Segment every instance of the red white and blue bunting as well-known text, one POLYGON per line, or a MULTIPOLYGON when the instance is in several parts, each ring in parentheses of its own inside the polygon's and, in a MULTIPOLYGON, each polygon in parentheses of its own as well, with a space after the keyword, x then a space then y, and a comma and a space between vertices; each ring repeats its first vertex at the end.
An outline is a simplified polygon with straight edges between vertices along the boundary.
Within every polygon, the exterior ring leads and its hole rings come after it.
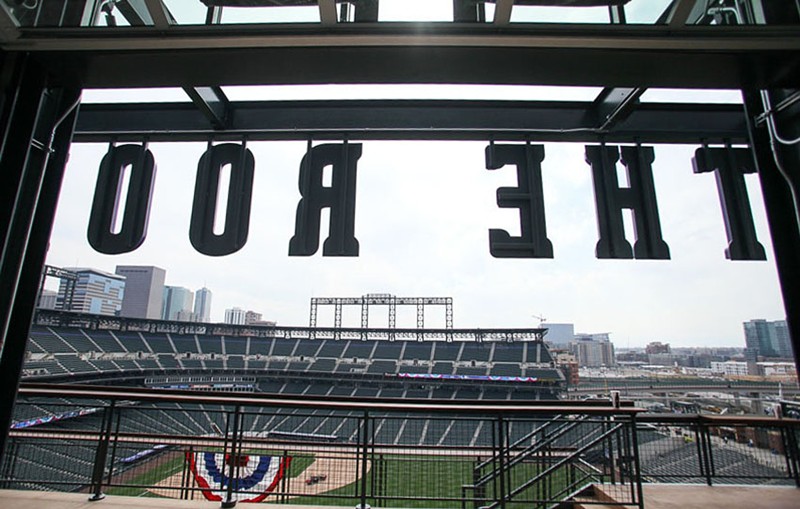
POLYGON ((240 502, 262 502, 269 494, 273 492, 284 475, 292 457, 249 455, 232 456, 228 454, 206 452, 188 453, 186 455, 192 473, 205 498, 210 501, 221 501, 226 499, 228 486, 233 486, 233 500, 240 502), (232 483, 229 476, 230 466, 234 460, 237 474, 232 483))

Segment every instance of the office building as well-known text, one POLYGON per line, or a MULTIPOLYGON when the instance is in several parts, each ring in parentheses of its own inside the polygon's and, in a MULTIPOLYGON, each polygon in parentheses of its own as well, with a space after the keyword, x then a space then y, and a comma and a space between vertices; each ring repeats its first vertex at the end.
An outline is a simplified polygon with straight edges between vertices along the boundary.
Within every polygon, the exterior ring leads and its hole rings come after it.
POLYGON ((746 348, 752 357, 758 356, 763 357, 784 357, 789 358, 793 356, 788 330, 787 324, 785 320, 775 321, 769 321, 762 319, 755 319, 743 323, 745 338, 746 348))
POLYGON ((166 270, 152 266, 117 266, 115 272, 119 275, 125 277, 125 294, 119 316, 135 318, 162 319, 164 284, 166 270))
POLYGON ((194 310, 194 314, 196 318, 196 321, 206 323, 210 322, 211 309, 212 293, 208 288, 204 287, 195 292, 194 310))
POLYGON ((192 321, 190 320, 181 320, 181 317, 186 317, 192 314, 194 296, 192 291, 183 287, 169 286, 165 286, 163 296, 162 319, 167 320, 192 321))
POLYGON ((66 268, 77 275, 77 279, 75 280, 71 306, 65 307, 66 293, 68 289, 68 283, 65 279, 60 282, 55 308, 86 313, 108 315, 119 315, 127 290, 127 282, 124 276, 112 274, 92 268, 66 268))
POLYGON ((547 329, 547 332, 545 336, 545 340, 553 345, 566 347, 575 337, 574 324, 568 323, 544 323, 540 326, 547 329))
POLYGON ((247 312, 240 308, 236 308, 226 309, 225 312, 224 323, 228 324, 241 325, 245 325, 246 321, 246 316, 247 312))
POLYGON ((573 341, 569 343, 570 352, 575 356, 580 367, 591 367, 612 366, 616 364, 615 360, 613 343, 608 338, 608 333, 601 334, 578 334, 573 341))

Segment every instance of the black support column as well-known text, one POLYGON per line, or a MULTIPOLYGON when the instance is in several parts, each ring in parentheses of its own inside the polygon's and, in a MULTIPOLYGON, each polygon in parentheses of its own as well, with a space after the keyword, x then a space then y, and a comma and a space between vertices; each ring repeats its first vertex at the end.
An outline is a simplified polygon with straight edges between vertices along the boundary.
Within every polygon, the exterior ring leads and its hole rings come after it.
MULTIPOLYGON (((764 91, 748 90, 743 92, 744 102, 751 144, 756 162, 770 230, 778 275, 796 368, 800 371, 800 142, 800 89, 773 89, 764 91)), ((748 9, 745 14, 751 23, 759 23, 800 26, 800 10, 795 2, 773 2, 757 2, 760 13, 748 9)))
MULTIPOLYGON (((760 93, 756 91, 749 91, 744 93, 745 106, 750 125, 751 144, 756 162, 772 240, 775 259, 794 356, 795 365, 800 369, 800 224, 798 224, 798 213, 789 182, 800 193, 800 145, 784 145, 777 141, 772 141, 765 122, 756 127, 753 119, 764 112, 760 93)), ((795 137, 800 135, 800 117, 796 112, 793 117, 784 116, 785 121, 779 124, 786 128, 785 133, 795 137)))
POLYGON ((38 289, 75 122, 80 91, 75 89, 48 88, 46 74, 26 57, 5 55, 3 73, 3 97, 7 105, 2 111, 2 146, 0 150, 0 187, 3 197, 0 219, 3 234, 0 255, 0 386, 0 452, 4 449, 22 368, 28 335, 38 295, 38 289))

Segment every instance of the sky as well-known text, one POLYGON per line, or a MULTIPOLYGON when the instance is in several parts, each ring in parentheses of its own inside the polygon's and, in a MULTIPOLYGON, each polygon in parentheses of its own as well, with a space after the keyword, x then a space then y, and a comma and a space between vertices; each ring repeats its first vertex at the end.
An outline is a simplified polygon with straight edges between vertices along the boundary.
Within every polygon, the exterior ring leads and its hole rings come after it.
MULTIPOLYGON (((355 233, 361 245, 359 258, 322 257, 288 257, 288 243, 294 232, 296 208, 300 197, 296 181, 306 142, 248 142, 256 167, 248 243, 239 252, 223 257, 208 257, 193 250, 188 238, 195 174, 206 143, 150 143, 158 167, 147 238, 140 248, 129 254, 110 256, 97 253, 87 244, 86 229, 100 161, 108 148, 103 144, 73 144, 46 263, 57 266, 87 266, 113 272, 116 265, 154 265, 167 269, 166 284, 194 289, 206 286, 213 291, 212 321, 222 321, 225 309, 234 306, 259 312, 282 325, 307 325, 310 297, 356 297, 370 293, 388 293, 405 297, 453 297, 456 328, 533 327, 550 323, 573 323, 579 332, 609 332, 617 347, 639 347, 651 341, 665 341, 677 346, 744 346, 742 322, 755 318, 783 319, 784 315, 757 176, 746 177, 758 235, 768 254, 768 262, 730 262, 723 257, 727 241, 713 174, 693 175, 691 161, 696 146, 656 146, 653 167, 663 235, 671 250, 671 261, 596 260, 597 227, 590 168, 584 161, 584 145, 547 143, 542 168, 548 236, 554 245, 554 259, 496 259, 489 254, 488 229, 499 228, 519 235, 518 212, 496 207, 496 188, 517 184, 514 169, 485 170, 484 142, 365 141, 358 169, 355 233)), ((598 90, 543 87, 365 86, 225 87, 231 100, 261 99, 370 98, 478 98, 591 100, 598 90)), ((85 91, 84 101, 187 100, 178 89, 140 91, 85 91)), ((738 93, 721 91, 700 93, 650 90, 641 100, 737 101, 738 93)), ((398 327, 415 327, 415 308, 398 308, 398 327)), ((429 308, 425 325, 443 327, 444 309, 429 308)), ((360 326, 360 308, 345 309, 343 326, 360 326)), ((387 326, 386 309, 374 308, 369 323, 377 327, 387 326)), ((332 309, 320 308, 318 325, 333 325, 332 309)), ((323 212, 322 238, 327 236, 327 212, 323 212)), ((628 240, 634 241, 629 217, 626 221, 628 240)))

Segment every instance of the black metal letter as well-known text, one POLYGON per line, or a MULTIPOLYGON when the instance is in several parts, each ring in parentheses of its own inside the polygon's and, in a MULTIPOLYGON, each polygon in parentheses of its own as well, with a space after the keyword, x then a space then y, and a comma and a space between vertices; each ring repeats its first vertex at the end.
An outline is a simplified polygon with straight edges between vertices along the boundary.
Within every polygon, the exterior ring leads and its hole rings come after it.
POLYGON ((234 253, 245 245, 248 235, 254 173, 254 157, 251 151, 243 144, 229 143, 211 146, 199 160, 189 234, 191 244, 200 253, 211 256, 222 256, 234 253), (226 207, 225 226, 223 233, 217 236, 213 231, 214 221, 217 208, 219 180, 222 167, 231 164, 229 191, 226 207))
POLYGON ((586 146, 586 160, 592 167, 598 222, 599 240, 596 246, 596 257, 602 259, 612 258, 619 259, 670 259, 669 247, 663 240, 661 230, 651 165, 654 159, 653 147, 620 147, 603 145, 601 146, 586 146), (622 213, 623 208, 633 209, 634 219, 634 234, 636 239, 633 250, 625 237, 622 213), (616 163, 621 158, 622 163, 627 170, 630 187, 621 189, 617 180, 616 163))
POLYGON ((733 148, 728 144, 725 148, 698 148, 692 161, 694 173, 714 172, 729 246, 725 250, 725 257, 730 260, 766 260, 765 248, 758 241, 744 177, 745 174, 757 172, 750 148, 733 148))
POLYGON ((515 208, 519 210, 521 231, 520 237, 511 237, 507 231, 499 229, 489 229, 490 254, 498 258, 553 258, 553 249, 551 241, 547 237, 542 183, 541 164, 544 158, 544 145, 499 145, 491 144, 485 148, 486 168, 490 170, 496 170, 508 164, 516 165, 518 187, 505 187, 497 189, 497 203, 500 208, 515 208))
POLYGON ((302 160, 299 175, 299 189, 302 197, 297 206, 295 234, 290 241, 289 256, 309 256, 315 254, 319 246, 321 208, 330 207, 329 237, 323 243, 323 256, 359 256, 359 244, 354 234, 357 162, 362 152, 362 144, 345 144, 324 144, 309 148, 302 160), (332 164, 332 186, 323 188, 323 169, 332 164))
POLYGON ((120 254, 130 252, 138 248, 145 240, 156 168, 153 154, 143 145, 127 144, 110 148, 101 161, 89 222, 87 234, 89 244, 97 251, 104 254, 120 254), (127 197, 124 211, 118 210, 123 170, 127 165, 131 167, 127 197), (118 213, 124 213, 120 231, 116 234, 111 231, 118 213))

